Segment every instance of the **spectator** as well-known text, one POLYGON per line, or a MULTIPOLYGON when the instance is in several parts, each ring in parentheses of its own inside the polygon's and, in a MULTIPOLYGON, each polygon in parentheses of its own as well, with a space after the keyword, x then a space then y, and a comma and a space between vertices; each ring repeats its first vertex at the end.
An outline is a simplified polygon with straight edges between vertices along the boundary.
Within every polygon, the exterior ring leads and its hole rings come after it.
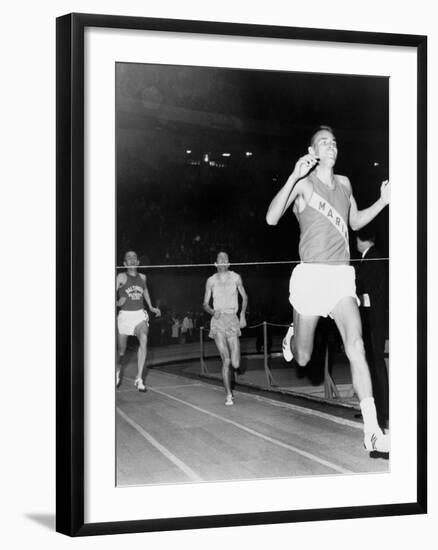
POLYGON ((193 341, 194 325, 193 314, 192 312, 188 312, 187 320, 188 336, 188 341, 192 342, 193 341))
POLYGON ((179 317, 177 314, 173 314, 172 318, 171 337, 172 343, 178 343, 180 336, 181 322, 179 317))
POLYGON ((386 363, 384 359, 386 338, 388 327, 387 305, 388 299, 388 278, 386 262, 380 260, 372 261, 365 261, 371 259, 382 258, 382 255, 375 245, 375 237, 373 231, 365 228, 356 234, 356 246, 362 257, 362 261, 356 265, 357 283, 357 289, 360 300, 360 312, 362 321, 364 342, 367 358, 369 363, 374 395, 376 403, 377 415, 381 428, 386 428, 389 414, 389 396, 388 377, 386 363))
POLYGON ((189 342, 192 334, 193 332, 193 320, 192 320, 190 312, 187 312, 183 319, 181 327, 181 330, 182 342, 185 343, 189 342))

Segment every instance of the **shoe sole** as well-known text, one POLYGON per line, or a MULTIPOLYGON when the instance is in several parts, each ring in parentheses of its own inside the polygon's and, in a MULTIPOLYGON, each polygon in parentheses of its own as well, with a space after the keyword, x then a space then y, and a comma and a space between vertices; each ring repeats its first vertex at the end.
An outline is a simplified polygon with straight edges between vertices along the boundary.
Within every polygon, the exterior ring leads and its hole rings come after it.
MULTIPOLYGON (((371 448, 364 442, 363 444, 365 449, 369 452, 389 453, 389 445, 383 448, 379 448, 378 441, 378 437, 374 436, 371 441, 371 448)), ((387 442, 387 437, 384 436, 384 441, 387 442)))
POLYGON ((290 341, 294 333, 293 331, 293 327, 289 327, 289 328, 284 339, 283 338, 282 347, 282 351, 283 357, 286 362, 291 362, 293 358, 293 355, 290 346, 290 341))

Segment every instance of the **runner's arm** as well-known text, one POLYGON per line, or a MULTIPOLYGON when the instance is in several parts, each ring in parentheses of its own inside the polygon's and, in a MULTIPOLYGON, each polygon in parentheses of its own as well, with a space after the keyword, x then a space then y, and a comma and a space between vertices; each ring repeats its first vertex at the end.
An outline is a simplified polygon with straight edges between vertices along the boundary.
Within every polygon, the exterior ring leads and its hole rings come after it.
POLYGON ((160 316, 161 312, 159 308, 153 307, 151 301, 150 296, 146 282, 146 275, 142 274, 140 274, 141 278, 145 281, 145 286, 143 294, 144 299, 148 307, 151 312, 155 313, 155 315, 160 316))
POLYGON ((357 204, 353 195, 350 181, 345 177, 341 182, 351 191, 350 200, 350 205, 349 222, 353 231, 358 231, 372 221, 389 203, 389 182, 387 181, 383 182, 381 186, 381 195, 379 199, 366 209, 358 210, 357 204))
POLYGON ((316 165, 320 159, 310 152, 299 158, 296 163, 293 171, 284 185, 276 195, 270 204, 266 216, 267 225, 276 225, 289 207, 296 199, 299 196, 304 193, 304 188, 306 177, 316 165))
POLYGON ((239 276, 237 283, 237 288, 242 298, 242 305, 240 315, 240 328, 245 328, 246 326, 246 312, 248 301, 247 293, 246 293, 241 277, 239 276))
POLYGON ((122 273, 119 273, 116 278, 116 306, 118 307, 122 307, 124 303, 125 303, 127 298, 124 296, 119 297, 121 298, 117 298, 118 291, 120 287, 124 286, 123 285, 126 281, 126 274, 122 273))
POLYGON ((203 306, 204 310, 211 315, 214 315, 214 309, 209 306, 212 293, 212 286, 210 278, 208 279, 207 279, 204 297, 203 306))
POLYGON ((243 283, 241 277, 239 276, 237 283, 237 288, 242 298, 242 303, 240 316, 245 316, 248 302, 248 299, 247 294, 243 285, 243 283))
POLYGON ((270 203, 266 216, 266 222, 270 225, 276 225, 289 207, 302 192, 302 180, 298 180, 293 172, 284 185, 270 203))

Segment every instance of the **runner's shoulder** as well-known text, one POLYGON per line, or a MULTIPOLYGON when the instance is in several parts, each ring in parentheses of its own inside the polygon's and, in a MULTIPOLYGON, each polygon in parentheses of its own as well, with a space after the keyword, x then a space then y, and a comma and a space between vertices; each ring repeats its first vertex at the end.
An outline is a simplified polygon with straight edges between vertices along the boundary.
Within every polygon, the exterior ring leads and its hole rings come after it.
POLYGON ((230 274, 234 280, 238 281, 242 278, 240 276, 237 272, 230 270, 229 271, 230 274))
POLYGON ((118 274, 116 279, 117 285, 118 286, 123 286, 127 281, 127 276, 126 272, 123 272, 118 274))
POLYGON ((309 176, 306 176, 298 181, 296 185, 297 190, 300 194, 308 190, 312 190, 313 188, 313 184, 309 176))
POLYGON ((347 189, 351 191, 351 183, 348 177, 343 175, 335 174, 335 178, 336 178, 338 182, 345 186, 347 189))

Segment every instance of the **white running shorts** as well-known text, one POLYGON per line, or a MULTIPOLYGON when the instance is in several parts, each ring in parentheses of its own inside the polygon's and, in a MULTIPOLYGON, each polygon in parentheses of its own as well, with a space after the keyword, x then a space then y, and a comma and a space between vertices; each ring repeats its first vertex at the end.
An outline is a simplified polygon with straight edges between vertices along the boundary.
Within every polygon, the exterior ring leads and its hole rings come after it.
POLYGON ((145 321, 147 326, 149 326, 149 318, 148 314, 145 310, 141 309, 132 311, 128 310, 120 310, 117 318, 117 322, 119 334, 126 335, 135 335, 135 329, 141 322, 145 321))
POLYGON ((293 270, 289 286, 289 300, 295 310, 302 315, 314 315, 326 317, 332 312, 340 300, 350 296, 356 299, 359 304, 356 294, 355 275, 354 267, 347 265, 333 265, 321 264, 301 263, 293 270))
POLYGON ((226 338, 237 337, 241 336, 240 324, 239 319, 235 313, 230 313, 222 312, 219 318, 215 320, 214 315, 211 319, 210 324, 210 328, 209 337, 213 339, 220 333, 224 334, 226 338))

